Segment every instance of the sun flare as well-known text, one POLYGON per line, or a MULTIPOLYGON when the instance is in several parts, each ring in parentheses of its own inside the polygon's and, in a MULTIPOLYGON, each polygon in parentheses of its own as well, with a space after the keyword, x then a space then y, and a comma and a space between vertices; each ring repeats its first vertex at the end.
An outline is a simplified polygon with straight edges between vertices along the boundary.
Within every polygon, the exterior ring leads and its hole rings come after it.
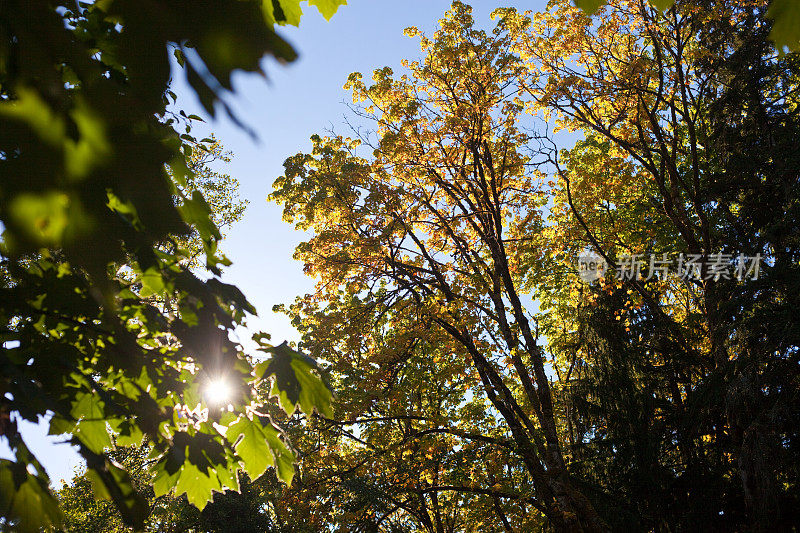
POLYGON ((221 378, 210 381, 205 388, 205 397, 207 402, 212 405, 221 405, 226 403, 231 399, 232 391, 230 384, 225 380, 221 378))

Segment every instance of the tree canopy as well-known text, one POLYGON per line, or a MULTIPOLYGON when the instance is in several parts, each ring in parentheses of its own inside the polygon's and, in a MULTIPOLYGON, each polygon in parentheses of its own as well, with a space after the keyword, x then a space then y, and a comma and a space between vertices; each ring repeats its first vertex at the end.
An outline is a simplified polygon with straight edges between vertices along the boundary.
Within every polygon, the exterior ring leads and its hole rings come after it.
MULTIPOLYGON (((234 70, 259 72, 263 55, 291 62, 296 53, 273 29, 301 20, 298 0, 149 1, 38 1, 0 4, 0 283, 3 351, 0 355, 0 431, 16 457, 0 461, 0 525, 6 529, 316 532, 673 531, 781 531, 797 527, 800 351, 800 232, 800 62, 795 7, 790 0, 553 1, 539 14, 498 7, 487 30, 464 2, 455 1, 433 34, 406 29, 421 45, 421 57, 346 79, 357 121, 372 128, 311 138, 312 148, 287 158, 270 198, 305 237, 294 255, 316 281, 315 291, 281 307, 301 334, 298 345, 271 345, 265 332, 252 337, 262 354, 247 353, 233 334, 255 311, 238 288, 222 282, 221 227, 242 215, 234 179, 210 168, 208 160, 227 157, 218 141, 191 136, 196 117, 182 112, 168 82, 175 62, 208 113, 228 112, 234 70), (16 428, 18 420, 47 421, 53 434, 65 434, 86 460, 86 470, 54 496, 46 473, 16 428), (218 401, 207 392, 222 384, 230 393, 218 401)), ((327 19, 342 0, 310 0, 327 19)))
POLYGON ((316 420, 323 444, 312 444, 297 497, 344 531, 528 531, 549 527, 565 531, 708 529, 783 529, 791 524, 798 497, 796 444, 798 324, 792 312, 797 296, 797 101, 798 55, 779 53, 769 40, 771 25, 767 2, 678 2, 664 12, 639 1, 612 1, 593 20, 566 2, 553 2, 545 13, 527 14, 500 8, 492 32, 476 29, 469 6, 456 2, 430 38, 412 27, 407 33, 420 38, 423 56, 396 75, 388 68, 376 69, 369 84, 357 73, 347 80, 360 116, 375 122, 374 137, 313 136, 313 151, 288 158, 272 198, 284 206, 285 219, 314 235, 295 251, 318 288, 286 309, 303 335, 302 348, 324 362, 339 393, 333 418, 316 420), (607 275, 591 284, 580 278, 575 259, 587 248, 607 264, 607 275), (739 256, 761 259, 759 275, 734 276, 739 256), (675 271, 679 255, 707 265, 693 273, 675 271), (582 138, 569 149, 560 147, 559 129, 582 138), (654 258, 666 263, 676 263, 653 274, 654 258), (634 271, 624 265, 645 258, 634 271))
MULTIPOLYGON (((128 445, 148 440, 154 457, 152 489, 159 495, 174 490, 202 509, 213 491, 239 488, 237 472, 242 469, 255 479, 273 465, 284 482, 292 479, 294 456, 280 429, 261 413, 249 390, 261 381, 273 378, 284 408, 327 411, 329 393, 313 370, 313 362, 283 346, 271 347, 262 333, 257 340, 271 358, 255 368, 231 333, 255 311, 236 287, 220 282, 220 268, 230 263, 217 249, 221 236, 211 207, 221 198, 205 198, 189 163, 203 149, 214 154, 214 143, 193 139, 190 124, 199 118, 175 111, 175 95, 169 90, 172 55, 208 113, 227 108, 233 71, 261 72, 261 59, 267 54, 285 62, 295 59, 295 50, 273 30, 274 24, 298 24, 301 12, 299 1, 220 0, 164 2, 24 0, 0 4, 0 220, 4 229, 0 250, 1 334, 4 348, 0 356, 0 435, 8 442, 16 459, 0 461, 0 514, 6 525, 25 532, 61 523, 45 470, 17 431, 17 420, 48 421, 52 435, 66 433, 85 459, 96 495, 112 498, 126 523, 140 528, 149 510, 126 470, 107 456, 112 443, 128 445), (230 405, 209 405, 203 390, 218 379, 231 387, 230 405), (198 244, 202 248, 205 273, 196 272, 198 244)), ((344 0, 310 0, 328 19, 344 0)))

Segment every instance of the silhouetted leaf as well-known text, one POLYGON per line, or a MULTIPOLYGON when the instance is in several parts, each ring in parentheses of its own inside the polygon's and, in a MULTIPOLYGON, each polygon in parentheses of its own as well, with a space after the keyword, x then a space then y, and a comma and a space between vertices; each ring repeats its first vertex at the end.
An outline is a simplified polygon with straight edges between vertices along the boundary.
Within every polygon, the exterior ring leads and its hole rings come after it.
POLYGON ((796 0, 772 0, 766 15, 773 20, 773 24, 770 36, 778 49, 782 51, 785 46, 794 52, 800 50, 800 3, 796 0))

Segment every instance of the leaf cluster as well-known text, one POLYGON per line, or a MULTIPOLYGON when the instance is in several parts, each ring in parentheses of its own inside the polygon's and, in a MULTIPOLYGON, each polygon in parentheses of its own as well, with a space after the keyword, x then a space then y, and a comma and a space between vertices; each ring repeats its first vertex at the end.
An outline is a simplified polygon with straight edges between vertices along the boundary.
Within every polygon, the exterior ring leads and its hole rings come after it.
MULTIPOLYGON (((208 174, 207 157, 222 157, 221 147, 211 139, 199 142, 188 133, 195 117, 169 110, 176 97, 169 89, 173 55, 207 112, 213 116, 218 105, 230 113, 226 103, 234 71, 260 72, 264 55, 291 62, 295 50, 274 31, 273 24, 297 23, 301 12, 297 1, 262 2, 246 0, 156 2, 35 0, 0 4, 0 221, 4 230, 0 247, 0 333, 4 347, 0 357, 0 435, 7 440, 15 459, 0 461, 0 512, 7 523, 24 532, 61 523, 45 470, 28 449, 17 429, 18 420, 49 421, 51 434, 67 434, 86 461, 96 495, 113 499, 125 523, 141 529, 149 509, 127 472, 106 453, 114 445, 139 445, 146 436, 152 451, 153 490, 158 497, 173 490, 201 508, 215 491, 239 487, 237 472, 241 467, 255 478, 275 463, 283 480, 290 481, 294 458, 280 430, 259 413, 250 389, 268 376, 256 373, 231 333, 255 311, 238 289, 220 281, 221 268, 230 262, 218 252, 219 226, 239 217, 242 206, 229 197, 235 182, 223 175, 208 174), (208 405, 203 390, 213 380, 228 380, 233 391, 229 410, 208 405), (206 273, 194 271, 202 247, 206 273), (214 209, 228 217, 217 220, 214 209)), ((343 1, 319 0, 311 2, 328 18, 343 1)), ((309 364, 295 370, 302 383, 316 385, 309 364)), ((316 389, 311 400, 301 397, 303 410, 316 401, 324 409, 325 394, 316 389)))

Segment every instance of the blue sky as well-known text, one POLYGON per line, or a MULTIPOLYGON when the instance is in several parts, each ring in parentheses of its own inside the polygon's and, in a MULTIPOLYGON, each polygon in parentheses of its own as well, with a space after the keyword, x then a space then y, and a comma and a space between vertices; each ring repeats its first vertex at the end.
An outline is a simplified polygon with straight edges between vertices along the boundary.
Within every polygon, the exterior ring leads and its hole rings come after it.
MULTIPOLYGON (((274 343, 297 338, 286 317, 272 313, 272 305, 291 302, 295 297, 311 290, 314 282, 303 275, 302 266, 291 258, 293 249, 304 237, 282 221, 279 207, 266 201, 274 179, 282 174, 282 163, 286 157, 310 148, 309 136, 331 128, 342 134, 349 132, 342 118, 348 115, 349 94, 341 88, 350 72, 363 72, 366 79, 373 70, 387 65, 399 69, 401 59, 420 57, 418 40, 403 36, 403 28, 415 26, 430 34, 451 2, 443 0, 350 0, 328 23, 314 8, 304 7, 305 12, 299 28, 280 28, 279 32, 294 45, 299 54, 299 59, 286 67, 265 59, 268 81, 257 75, 239 74, 235 79, 235 93, 230 100, 239 117, 258 134, 255 141, 221 114, 193 132, 203 136, 212 132, 234 155, 231 163, 218 169, 237 178, 241 185, 240 195, 250 202, 243 219, 228 231, 222 250, 233 262, 224 275, 225 281, 236 284, 257 308, 259 316, 249 321, 250 328, 271 333, 274 343)), ((56 485, 63 479, 69 479, 80 462, 76 453, 66 444, 55 444, 64 437, 46 437, 46 427, 22 423, 22 428, 26 441, 42 462, 56 485)), ((490 26, 489 13, 497 7, 506 6, 536 10, 544 8, 544 0, 517 2, 481 0, 471 2, 478 26, 490 26)), ((195 99, 181 82, 174 87, 180 105, 186 112, 205 116, 195 99)), ((4 443, 0 449, 0 456, 9 456, 4 443)))

